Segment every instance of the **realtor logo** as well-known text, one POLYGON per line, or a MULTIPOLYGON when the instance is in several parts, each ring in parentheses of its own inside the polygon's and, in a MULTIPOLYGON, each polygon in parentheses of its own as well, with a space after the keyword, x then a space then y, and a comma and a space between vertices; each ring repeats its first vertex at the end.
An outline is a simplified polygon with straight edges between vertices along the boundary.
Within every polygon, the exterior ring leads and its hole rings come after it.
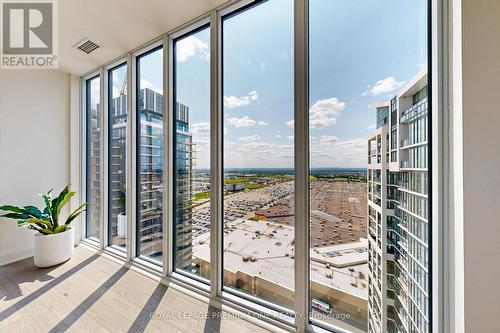
POLYGON ((57 68, 57 23, 56 3, 51 0, 40 1, 34 0, 29 1, 15 0, 0 0, 1 34, 1 55, 0 67, 3 69, 36 69, 57 68))

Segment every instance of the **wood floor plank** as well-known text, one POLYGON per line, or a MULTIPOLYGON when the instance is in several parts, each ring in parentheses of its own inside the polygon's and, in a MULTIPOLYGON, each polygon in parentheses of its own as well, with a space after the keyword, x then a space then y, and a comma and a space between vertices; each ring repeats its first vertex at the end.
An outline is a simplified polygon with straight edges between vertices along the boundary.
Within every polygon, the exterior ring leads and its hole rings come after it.
POLYGON ((176 288, 170 287, 126 267, 122 264, 99 255, 83 247, 78 247, 70 260, 56 267, 41 269, 34 267, 32 258, 0 267, 0 332, 54 333, 65 332, 114 333, 119 332, 156 332, 189 333, 198 332, 209 333, 214 332, 241 333, 270 332, 251 323, 210 306, 205 302, 182 292, 176 288))

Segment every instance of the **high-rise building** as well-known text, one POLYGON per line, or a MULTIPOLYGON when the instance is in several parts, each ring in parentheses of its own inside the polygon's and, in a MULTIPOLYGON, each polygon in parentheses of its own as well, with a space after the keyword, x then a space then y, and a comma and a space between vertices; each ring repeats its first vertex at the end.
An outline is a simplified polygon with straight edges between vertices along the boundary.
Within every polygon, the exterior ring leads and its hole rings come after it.
MULTIPOLYGON (((163 254, 162 247, 163 221, 163 129, 162 95, 150 89, 145 88, 140 90, 138 98, 139 102, 138 106, 140 121, 140 162, 139 225, 138 234, 141 255, 160 258, 163 254)), ((189 130, 189 107, 177 102, 176 109, 176 163, 177 173, 176 190, 178 194, 176 199, 177 211, 177 246, 177 260, 186 270, 191 266, 192 246, 192 198, 192 169, 193 153, 192 136, 189 130)), ((112 99, 112 113, 116 123, 112 123, 113 137, 113 144, 111 151, 111 188, 114 202, 111 208, 116 215, 122 211, 120 200, 123 196, 124 188, 120 185, 125 183, 125 175, 124 171, 126 144, 126 95, 122 95, 112 99)), ((111 231, 116 237, 116 222, 111 231)))
POLYGON ((176 240, 176 267, 185 270, 190 271, 192 262, 192 199, 193 177, 192 173, 193 161, 193 145, 192 136, 189 129, 189 107, 180 103, 176 103, 176 158, 175 162, 176 166, 176 199, 176 240))
POLYGON ((90 111, 87 116, 88 117, 87 122, 87 175, 86 194, 87 198, 93 198, 89 202, 87 210, 87 237, 99 238, 99 224, 101 209, 100 205, 101 195, 101 133, 102 126, 100 114, 100 102, 95 105, 90 105, 90 111))
POLYGON ((427 70, 422 70, 405 85, 393 99, 376 104, 377 118, 377 130, 368 138, 368 225, 369 255, 369 320, 368 327, 369 332, 412 332, 425 333, 429 331, 429 228, 428 195, 428 127, 427 70))
MULTIPOLYGON (((145 88, 140 90, 138 98, 139 102, 138 107, 140 122, 140 165, 139 222, 138 235, 141 255, 160 258, 163 254, 162 247, 163 221, 163 138, 163 127, 162 95, 150 89, 145 88)), ((176 141, 177 151, 176 155, 177 175, 176 190, 180 194, 177 198, 177 230, 183 237, 177 239, 178 259, 185 263, 186 270, 191 264, 191 240, 192 220, 191 205, 192 183, 192 138, 189 132, 189 107, 179 103, 176 106, 176 141)), ((112 193, 113 203, 111 207, 110 217, 123 212, 123 200, 125 188, 121 185, 126 183, 125 165, 126 161, 126 120, 127 116, 126 101, 127 96, 123 94, 113 99, 111 106, 113 121, 111 128, 113 135, 113 145, 110 152, 110 164, 111 176, 110 189, 112 193)), ((111 229, 112 237, 117 237, 117 224, 115 220, 111 229)))
POLYGON ((138 237, 141 248, 140 253, 145 256, 150 257, 156 257, 160 261, 163 254, 162 238, 163 234, 163 120, 163 100, 162 95, 148 88, 140 90, 138 98, 139 103, 138 108, 139 113, 140 133, 138 140, 140 140, 140 162, 138 166, 140 168, 139 221, 138 237))
POLYGON ((111 203, 109 210, 109 215, 110 227, 109 232, 114 245, 126 246, 125 235, 120 235, 118 223, 119 215, 123 215, 126 222, 126 152, 127 144, 126 140, 127 124, 127 94, 122 94, 112 100, 109 120, 110 124, 109 132, 111 136, 110 141, 110 160, 109 165, 110 171, 109 188, 112 193, 110 197, 111 203))

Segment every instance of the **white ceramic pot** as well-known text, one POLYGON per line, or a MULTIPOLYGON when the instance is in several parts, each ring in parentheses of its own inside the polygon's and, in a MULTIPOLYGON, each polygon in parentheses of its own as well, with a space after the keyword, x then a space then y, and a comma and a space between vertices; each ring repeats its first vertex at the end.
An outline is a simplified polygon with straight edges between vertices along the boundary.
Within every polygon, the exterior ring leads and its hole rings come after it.
POLYGON ((35 266, 42 268, 56 265, 64 262, 71 258, 74 250, 74 230, 72 228, 64 232, 50 235, 44 235, 40 233, 36 233, 34 236, 34 262, 35 266))
POLYGON ((127 216, 123 214, 119 214, 117 217, 117 233, 119 238, 121 239, 125 239, 127 234, 127 216))

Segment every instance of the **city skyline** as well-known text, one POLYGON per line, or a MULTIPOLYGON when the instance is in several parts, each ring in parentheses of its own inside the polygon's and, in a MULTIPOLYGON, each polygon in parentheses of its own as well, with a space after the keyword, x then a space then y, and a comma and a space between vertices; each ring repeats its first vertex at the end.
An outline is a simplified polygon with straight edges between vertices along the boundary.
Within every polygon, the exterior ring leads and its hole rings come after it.
MULTIPOLYGON (((409 59, 391 64, 385 55, 362 56, 363 47, 383 53, 386 48, 383 42, 368 46, 363 44, 364 30, 374 21, 369 21, 347 42, 341 33, 333 34, 327 42, 311 38, 310 88, 311 102, 309 123, 310 133, 310 231, 311 306, 313 316, 359 332, 386 329, 389 310, 374 308, 374 281, 379 278, 385 291, 385 278, 372 267, 381 265, 374 251, 375 244, 384 251, 386 246, 392 246, 385 234, 393 231, 388 229, 390 212, 397 204, 378 199, 385 190, 373 184, 386 177, 384 171, 373 172, 373 149, 385 160, 385 146, 391 134, 391 147, 397 147, 399 137, 392 137, 393 130, 373 145, 368 144, 372 135, 396 119, 403 118, 412 103, 399 101, 401 91, 414 89, 412 80, 426 70, 426 63, 417 61, 423 49, 417 43, 409 59), (374 204, 378 205, 378 239, 367 231, 374 204), (381 73, 393 73, 373 78, 351 74, 371 66, 381 73), (346 321, 324 316, 330 313, 351 315, 346 321), (345 57, 353 58, 342 69, 337 64, 345 57), (347 43, 347 50, 335 49, 336 43, 347 43), (390 103, 397 99, 398 109, 390 103)), ((293 179, 294 139, 292 25, 292 6, 284 0, 263 3, 238 15, 223 19, 223 135, 224 204, 223 212, 224 234, 224 285, 287 307, 293 307, 295 252, 294 218, 295 191, 293 179), (272 22, 262 22, 262 33, 250 33, 244 28, 267 13, 280 10, 285 15, 272 22)), ((175 146, 175 269, 208 278, 210 268, 210 140, 210 30, 208 26, 174 41, 174 60, 175 146)), ((157 261, 163 256, 161 219, 162 213, 163 163, 161 158, 155 164, 158 168, 144 170, 144 184, 157 183, 155 187, 141 185, 141 211, 147 212, 147 222, 140 226, 141 253, 157 261)), ((143 103, 158 108, 157 130, 162 126, 162 75, 163 52, 153 52, 143 59, 148 66, 141 66, 138 84, 143 103)), ((352 29, 354 23, 341 19, 334 28, 318 14, 318 21, 311 21, 311 29, 352 29)), ((110 93, 114 99, 124 94, 126 76, 115 71, 112 79, 117 82, 110 93)), ((157 156, 147 148, 158 149, 162 146, 148 141, 144 147, 141 138, 141 156, 157 156)), ((387 159, 399 162, 400 149, 387 147, 387 159)), ((353 10, 351 6, 339 5, 334 11, 353 10)), ((140 132, 147 142, 152 133, 140 132)), ((158 141, 162 135, 160 131, 153 135, 158 141)), ((382 261, 381 273, 388 274, 382 261)))

